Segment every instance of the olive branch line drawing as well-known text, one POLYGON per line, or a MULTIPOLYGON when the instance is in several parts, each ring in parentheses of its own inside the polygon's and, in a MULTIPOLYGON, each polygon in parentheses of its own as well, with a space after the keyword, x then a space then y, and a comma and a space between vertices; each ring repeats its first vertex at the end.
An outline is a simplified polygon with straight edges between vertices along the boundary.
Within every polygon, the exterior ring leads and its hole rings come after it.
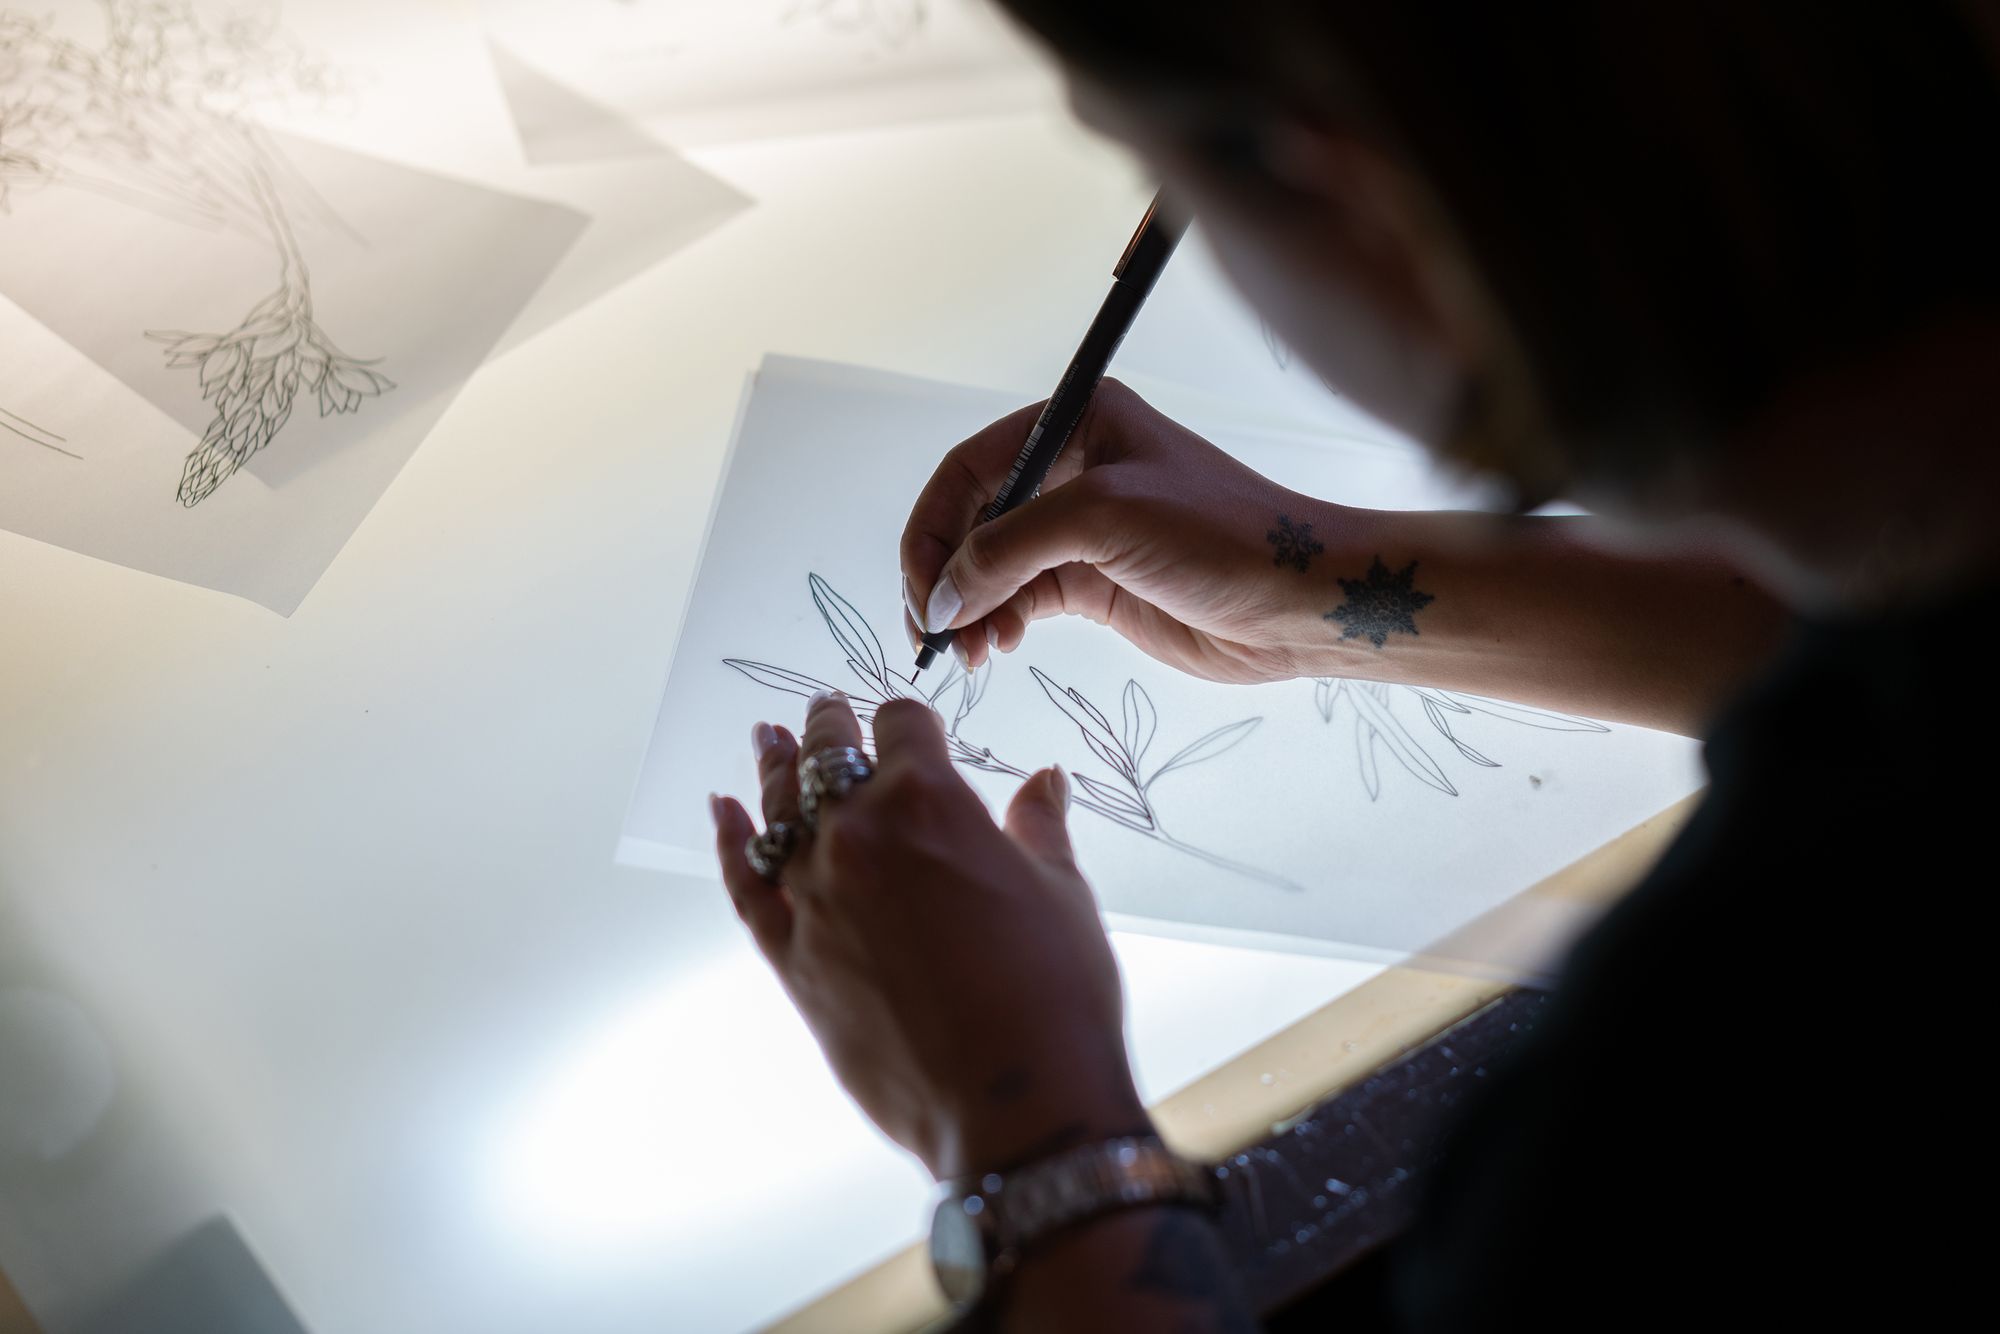
POLYGON ((0 430, 41 448, 74 459, 81 460, 83 456, 63 447, 67 442, 65 438, 9 411, 0 406, 0 430))
POLYGON ((47 20, 0 13, 0 215, 10 211, 15 196, 53 185, 91 190, 132 206, 254 238, 274 251, 277 285, 233 329, 215 333, 147 329, 144 336, 162 344, 169 368, 193 370, 214 415, 184 464, 176 499, 190 509, 206 498, 281 432, 301 391, 316 400, 321 417, 350 413, 396 386, 369 361, 343 353, 314 320, 311 278, 280 182, 290 170, 282 154, 246 114, 251 103, 288 95, 326 99, 339 85, 329 68, 302 55, 278 28, 278 0, 209 15, 192 0, 101 0, 106 25, 101 46, 94 47, 58 34, 47 20))
POLYGON ((1379 799, 1382 778, 1377 748, 1384 750, 1410 774, 1433 789, 1455 798, 1460 794, 1443 767, 1390 709, 1397 692, 1418 699, 1431 726, 1465 759, 1486 769, 1502 766, 1470 745, 1453 730, 1451 718, 1481 714, 1540 730, 1582 733, 1609 733, 1610 727, 1593 720, 1441 689, 1332 678, 1316 678, 1315 704, 1323 720, 1331 725, 1344 702, 1353 710, 1356 754, 1361 779, 1371 801, 1379 799))
MULTIPOLYGON (((1029 669, 1044 695, 1078 730, 1089 751, 1112 771, 1109 780, 1073 771, 1074 804, 1137 834, 1215 867, 1278 888, 1297 891, 1304 887, 1268 871, 1217 854, 1177 838, 1164 827, 1151 790, 1165 776, 1215 759, 1244 741, 1263 720, 1251 717, 1214 729, 1147 767, 1160 722, 1152 698, 1136 680, 1128 680, 1122 692, 1120 725, 1114 727, 1107 715, 1076 689, 1063 687, 1036 666, 1029 669)), ((927 691, 891 668, 876 633, 865 617, 816 572, 807 575, 812 602, 861 689, 845 691, 864 728, 871 732, 875 710, 892 699, 917 699, 932 708, 945 723, 948 749, 953 762, 967 768, 1025 779, 1034 771, 1009 762, 964 734, 964 726, 985 695, 993 663, 970 675, 956 664, 936 687, 927 691)), ((722 663, 760 685, 803 697, 838 688, 822 680, 770 663, 726 657, 722 663)))

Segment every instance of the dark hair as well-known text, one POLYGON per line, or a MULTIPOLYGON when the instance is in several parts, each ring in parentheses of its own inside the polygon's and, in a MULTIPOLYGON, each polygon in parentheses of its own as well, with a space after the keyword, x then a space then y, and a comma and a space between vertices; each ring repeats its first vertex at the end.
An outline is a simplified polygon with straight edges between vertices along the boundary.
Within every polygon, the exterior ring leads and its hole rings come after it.
POLYGON ((1522 342, 1548 418, 1573 461, 1596 470, 1641 470, 1723 436, 1793 376, 1832 367, 1928 317, 1995 310, 2000 291, 2000 80, 1995 80, 1993 9, 1928 0, 1757 4, 1756 0, 1570 0, 1509 5, 1416 0, 1003 0, 1074 67, 1119 89, 1167 91, 1375 130, 1422 173, 1522 342))

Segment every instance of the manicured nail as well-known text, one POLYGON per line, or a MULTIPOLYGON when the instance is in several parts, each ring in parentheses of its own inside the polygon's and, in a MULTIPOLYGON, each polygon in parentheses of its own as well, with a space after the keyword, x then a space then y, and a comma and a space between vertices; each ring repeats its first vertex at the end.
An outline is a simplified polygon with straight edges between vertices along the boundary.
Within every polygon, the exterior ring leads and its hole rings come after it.
POLYGON ((711 792, 707 795, 712 820, 719 828, 723 815, 723 807, 721 799, 716 793, 711 792))
POLYGON ((946 573, 939 580, 930 595, 923 619, 926 633, 937 633, 947 629, 963 607, 963 601, 951 577, 946 573))
POLYGON ((1053 767, 1053 784, 1065 814, 1070 810, 1072 791, 1071 780, 1065 768, 1059 764, 1053 767))
POLYGON ((752 729, 753 752, 760 761, 777 743, 777 734, 770 724, 759 721, 752 729))
POLYGON ((923 608, 919 605, 909 581, 908 576, 904 575, 902 579, 902 596, 912 622, 920 626, 924 623, 923 608))
POLYGON ((951 644, 951 648, 961 668, 970 673, 971 669, 968 651, 961 637, 954 637, 951 644))
POLYGON ((990 648, 994 651, 1000 651, 999 632, 996 625, 989 621, 986 627, 986 638, 990 648))
POLYGON ((809 699, 809 710, 822 704, 833 701, 846 699, 844 693, 838 690, 830 689, 823 689, 814 693, 809 699))

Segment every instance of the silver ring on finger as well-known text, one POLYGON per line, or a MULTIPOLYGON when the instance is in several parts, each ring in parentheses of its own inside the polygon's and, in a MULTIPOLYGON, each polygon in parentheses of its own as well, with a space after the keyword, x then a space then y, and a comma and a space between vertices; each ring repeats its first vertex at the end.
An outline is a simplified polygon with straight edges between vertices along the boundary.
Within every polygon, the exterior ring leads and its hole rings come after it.
POLYGON ((777 884, 784 866, 795 851, 801 839, 801 830, 797 825, 784 821, 772 821, 764 832, 752 835, 745 843, 745 856, 754 871, 767 882, 777 884))
POLYGON ((807 758, 800 766, 800 810, 807 829, 817 830, 820 810, 824 801, 845 798, 857 786, 873 777, 874 767, 863 752, 853 747, 832 747, 820 751, 807 758))

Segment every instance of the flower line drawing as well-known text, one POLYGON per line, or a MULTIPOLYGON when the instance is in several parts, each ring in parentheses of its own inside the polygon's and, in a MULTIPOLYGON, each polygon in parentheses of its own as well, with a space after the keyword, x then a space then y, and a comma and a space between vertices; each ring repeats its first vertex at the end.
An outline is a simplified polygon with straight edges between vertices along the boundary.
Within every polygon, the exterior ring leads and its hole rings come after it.
MULTIPOLYGON (((1044 695, 1078 730, 1089 751, 1112 771, 1108 779, 1073 771, 1075 805, 1185 855, 1269 886, 1296 891, 1304 888, 1276 874, 1187 843, 1165 829, 1151 789, 1166 776, 1219 757, 1245 740, 1263 719, 1251 717, 1215 729, 1183 745, 1158 764, 1146 766, 1159 727, 1158 710, 1137 680, 1128 680, 1122 692, 1120 725, 1114 727, 1106 714, 1075 688, 1065 688, 1036 666, 1029 669, 1044 695)), ((965 725, 985 695, 993 663, 970 675, 955 664, 936 688, 926 691, 890 667, 877 635, 865 617, 817 573, 808 573, 810 598, 860 689, 845 691, 871 742, 874 711, 892 699, 920 699, 944 720, 952 762, 967 768, 1025 779, 1035 770, 1010 763, 965 734, 965 725)), ((839 687, 790 669, 749 659, 725 658, 723 664, 763 686, 805 698, 839 687)))
MULTIPOLYGON (((330 68, 303 55, 280 29, 278 0, 251 0, 216 14, 190 0, 101 0, 105 36, 95 47, 59 34, 48 20, 0 13, 0 215, 14 207, 15 197, 53 185, 87 190, 182 221, 244 235, 271 248, 278 288, 257 302, 235 328, 216 333, 147 329, 144 336, 162 344, 169 368, 193 370, 214 416, 185 462, 175 497, 186 508, 202 502, 283 430, 301 390, 315 399, 321 417, 348 413, 396 387, 374 364, 342 352, 314 320, 311 279, 281 182, 291 170, 283 155, 248 115, 250 105, 287 98, 331 99, 340 83, 330 68)), ((311 194, 294 177, 290 194, 311 194)))
POLYGON ((1501 768, 1500 763, 1479 752, 1455 733, 1450 719, 1482 714, 1539 730, 1580 733, 1609 733, 1608 725, 1584 718, 1431 687, 1401 686, 1336 678, 1317 678, 1314 702, 1323 720, 1331 725, 1343 702, 1353 707, 1356 755, 1361 779, 1371 801, 1379 799, 1382 780, 1377 748, 1386 750, 1406 771, 1431 788, 1453 797, 1460 794, 1443 767, 1390 709, 1397 692, 1418 699, 1431 726, 1465 759, 1484 768, 1501 768))

